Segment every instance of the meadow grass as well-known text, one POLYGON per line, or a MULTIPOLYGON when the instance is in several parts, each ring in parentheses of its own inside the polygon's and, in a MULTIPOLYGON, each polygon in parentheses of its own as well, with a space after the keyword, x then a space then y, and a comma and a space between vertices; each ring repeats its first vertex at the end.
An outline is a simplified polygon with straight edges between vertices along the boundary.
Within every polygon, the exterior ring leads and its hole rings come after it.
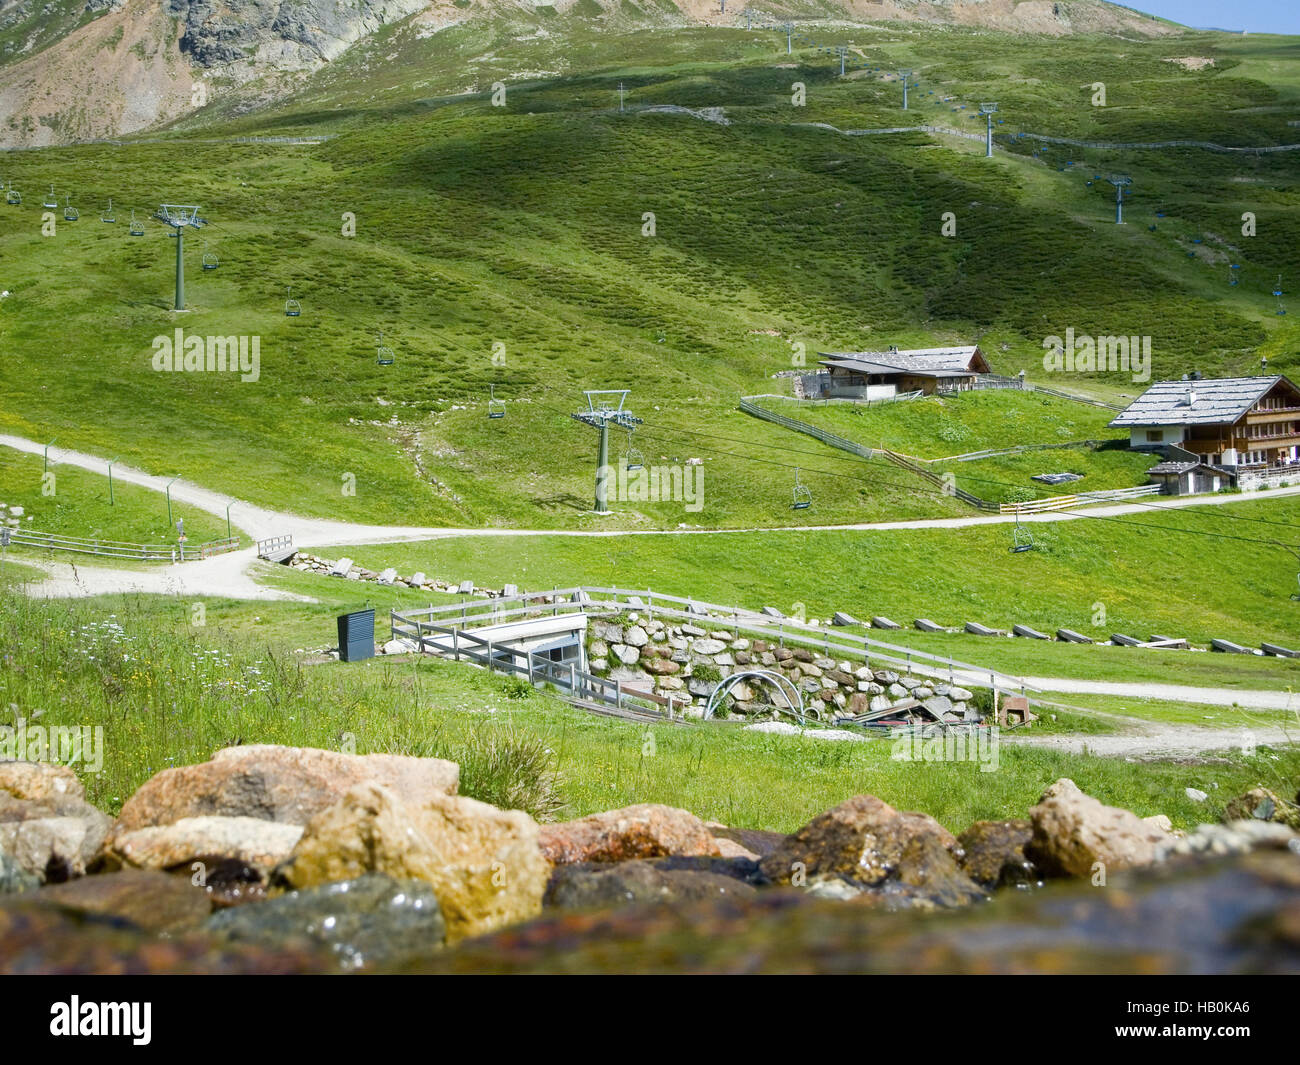
POLYGON ((736 826, 791 831, 839 801, 868 791, 902 808, 926 810, 956 832, 975 819, 1021 816, 1051 781, 1068 775, 1092 795, 1143 814, 1167 813, 1179 828, 1217 816, 1228 799, 1257 784, 1293 789, 1300 762, 1295 748, 1261 747, 1253 757, 1232 751, 1197 762, 1130 761, 1001 745, 996 770, 984 773, 976 762, 899 762, 888 742, 838 743, 744 731, 735 724, 644 726, 591 716, 570 708, 553 696, 464 665, 427 659, 309 664, 282 648, 229 630, 214 619, 202 627, 178 623, 175 613, 146 599, 120 599, 112 611, 97 601, 43 602, 6 592, 0 599, 0 704, 9 707, 6 724, 103 726, 106 759, 101 773, 83 775, 91 801, 114 813, 134 789, 163 768, 200 761, 222 746, 239 743, 272 743, 451 757, 462 764, 462 793, 492 801, 518 801, 550 817, 571 817, 639 802, 663 802, 736 826), (1190 784, 1212 792, 1211 802, 1197 806, 1182 794, 1190 784))

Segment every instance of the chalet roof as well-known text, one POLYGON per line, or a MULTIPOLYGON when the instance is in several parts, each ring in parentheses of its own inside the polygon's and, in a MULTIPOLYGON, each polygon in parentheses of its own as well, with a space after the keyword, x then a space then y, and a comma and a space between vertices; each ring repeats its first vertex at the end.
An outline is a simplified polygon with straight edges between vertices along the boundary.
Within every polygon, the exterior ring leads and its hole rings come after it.
POLYGON ((1109 423, 1111 427, 1128 427, 1200 424, 1233 424, 1248 412, 1268 391, 1285 378, 1279 375, 1238 378, 1162 381, 1152 385, 1128 407, 1109 423), (1189 396, 1193 397, 1193 403, 1188 403, 1189 396))
POLYGON ((821 365, 877 374, 904 373, 927 377, 944 377, 965 376, 971 373, 970 364, 980 349, 975 345, 957 347, 832 353, 822 351, 821 365))

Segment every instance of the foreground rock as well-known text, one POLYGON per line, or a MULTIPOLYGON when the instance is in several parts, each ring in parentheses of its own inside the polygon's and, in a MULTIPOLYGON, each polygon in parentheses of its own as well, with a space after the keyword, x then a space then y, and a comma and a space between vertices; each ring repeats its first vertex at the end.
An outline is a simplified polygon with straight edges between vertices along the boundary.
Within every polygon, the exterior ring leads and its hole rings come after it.
POLYGON ((142 870, 125 870, 119 872, 92 876, 45 888, 37 896, 38 900, 84 914, 123 919, 145 931, 174 933, 198 928, 209 916, 211 907, 207 892, 191 883, 189 878, 142 870))
POLYGON ((84 874, 99 852, 109 829, 110 818, 84 800, 84 789, 74 773, 67 767, 40 763, 0 762, 0 854, 7 856, 14 865, 44 882, 58 883, 84 874))
POLYGON ((866 890, 894 905, 925 907, 962 906, 984 894, 958 866, 951 851, 957 840, 929 815, 898 811, 875 796, 861 795, 847 801, 811 821, 761 861, 762 874, 773 883, 804 888, 818 895, 846 898, 866 890))
POLYGON ((548 915, 521 928, 477 940, 405 970, 444 973, 797 973, 962 974, 1141 973, 1151 974, 1294 973, 1300 964, 1300 860, 1286 853, 1262 852, 1224 861, 1180 863, 1116 874, 1107 888, 1061 881, 1036 892, 1004 894, 987 905, 946 913, 885 913, 809 897, 805 892, 762 892, 755 899, 627 908, 609 913, 548 915))
POLYGON ((41 878, 27 871, 18 864, 16 860, 0 852, 0 895, 19 893, 33 890, 41 885, 41 878))
POLYGON ((429 884, 419 881, 398 881, 380 874, 369 874, 355 879, 331 883, 305 891, 286 894, 255 905, 225 910, 210 918, 208 930, 228 940, 288 948, 307 943, 330 951, 343 971, 396 963, 441 949, 447 935, 438 900, 429 884))
POLYGON ((456 794, 460 773, 457 764, 439 759, 382 754, 350 755, 326 750, 265 745, 229 747, 216 752, 209 762, 165 770, 149 780, 124 803, 114 834, 204 816, 247 817, 302 826, 358 784, 373 783, 392 788, 408 802, 416 805, 434 796, 456 794))
MULTIPOLYGON (((619 863, 579 863, 556 866, 543 899, 546 906, 567 909, 617 908, 635 903, 677 904, 697 900, 752 897, 756 892, 752 885, 736 877, 707 869, 665 868, 649 860, 638 859, 619 863)), ((756 871, 756 863, 746 862, 750 869, 756 871)))
POLYGON ((204 933, 190 933, 165 939, 110 918, 100 917, 40 901, 39 896, 14 897, 0 904, 0 975, 149 974, 179 975, 226 974, 305 974, 331 970, 334 961, 328 952, 298 948, 277 948, 263 945, 226 943, 204 933))
POLYGON ((1048 788, 1030 813, 1034 834, 1025 852, 1048 874, 1081 877, 1091 876, 1098 862, 1109 872, 1150 864, 1157 859, 1158 848, 1170 842, 1170 834, 1158 825, 1147 822, 1128 810, 1108 806, 1082 792, 1071 779, 1061 778, 1048 788))
POLYGON ((581 862, 613 862, 678 855, 721 856, 719 845, 703 821, 690 812, 658 804, 641 804, 596 814, 573 821, 542 826, 540 833, 540 846, 546 859, 556 865, 581 862))
POLYGON ((1032 823, 1026 820, 1008 820, 1004 821, 977 821, 959 837, 957 844, 960 852, 959 865, 972 880, 987 890, 1029 882, 1037 879, 1036 870, 1025 854, 1025 848, 1032 838, 1032 823))
POLYGON ((302 889, 376 872, 401 880, 419 879, 431 885, 440 903, 450 942, 528 919, 538 913, 551 868, 539 850, 537 823, 523 811, 502 811, 490 805, 460 796, 436 795, 418 806, 405 804, 389 789, 371 784, 354 787, 337 803, 311 820, 288 861, 275 873, 277 881, 290 888, 302 889))

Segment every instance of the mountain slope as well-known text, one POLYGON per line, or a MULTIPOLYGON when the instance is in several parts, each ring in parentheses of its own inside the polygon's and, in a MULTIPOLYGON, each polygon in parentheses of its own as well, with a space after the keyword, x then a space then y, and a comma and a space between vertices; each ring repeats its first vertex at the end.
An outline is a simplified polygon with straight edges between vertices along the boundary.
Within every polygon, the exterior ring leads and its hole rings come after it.
MULTIPOLYGON (((746 23, 737 3, 728 12, 715 0, 562 0, 547 6, 524 0, 132 0, 53 1, 37 11, 32 0, 6 0, 0 8, 0 108, 8 118, 0 129, 0 147, 50 145, 116 137, 163 126, 223 98, 227 109, 243 113, 292 96, 306 74, 326 68, 361 43, 374 43, 398 26, 407 40, 424 41, 451 27, 473 25, 475 38, 492 52, 528 35, 562 35, 581 25, 606 33, 623 33, 640 28, 741 27, 746 23)), ((1098 0, 791 0, 756 10, 760 22, 789 18, 803 25, 895 20, 904 24, 945 24, 1040 35, 1103 34, 1155 37, 1180 30, 1174 25, 1098 0)))

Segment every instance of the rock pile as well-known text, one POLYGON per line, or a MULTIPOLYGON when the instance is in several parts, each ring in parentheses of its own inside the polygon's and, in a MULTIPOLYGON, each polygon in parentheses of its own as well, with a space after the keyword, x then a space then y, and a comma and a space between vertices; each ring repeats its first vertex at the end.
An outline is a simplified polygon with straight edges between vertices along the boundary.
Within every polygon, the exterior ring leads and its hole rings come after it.
POLYGON ((460 796, 458 766, 435 759, 260 746, 220 750, 210 761, 160 772, 128 799, 115 823, 85 801, 80 781, 64 766, 0 762, 0 972, 215 971, 366 971, 420 967, 450 947, 473 958, 492 933, 511 928, 502 958, 547 931, 547 910, 571 913, 564 924, 574 949, 588 950, 636 904, 655 905, 657 927, 680 911, 725 904, 734 915, 760 913, 804 935, 820 905, 914 911, 965 910, 1003 888, 1021 888, 1054 877, 1097 881, 1097 872, 1179 867, 1221 855, 1292 863, 1236 884, 1300 883, 1300 835, 1283 821, 1296 806, 1257 790, 1228 805, 1249 817, 1179 835, 1164 820, 1106 806, 1064 778, 1050 786, 1024 820, 980 821, 957 838, 926 813, 901 811, 873 795, 858 795, 815 817, 792 835, 730 828, 662 804, 642 804, 542 826, 528 815, 460 796), (589 925, 581 911, 602 910, 604 925, 589 925))

